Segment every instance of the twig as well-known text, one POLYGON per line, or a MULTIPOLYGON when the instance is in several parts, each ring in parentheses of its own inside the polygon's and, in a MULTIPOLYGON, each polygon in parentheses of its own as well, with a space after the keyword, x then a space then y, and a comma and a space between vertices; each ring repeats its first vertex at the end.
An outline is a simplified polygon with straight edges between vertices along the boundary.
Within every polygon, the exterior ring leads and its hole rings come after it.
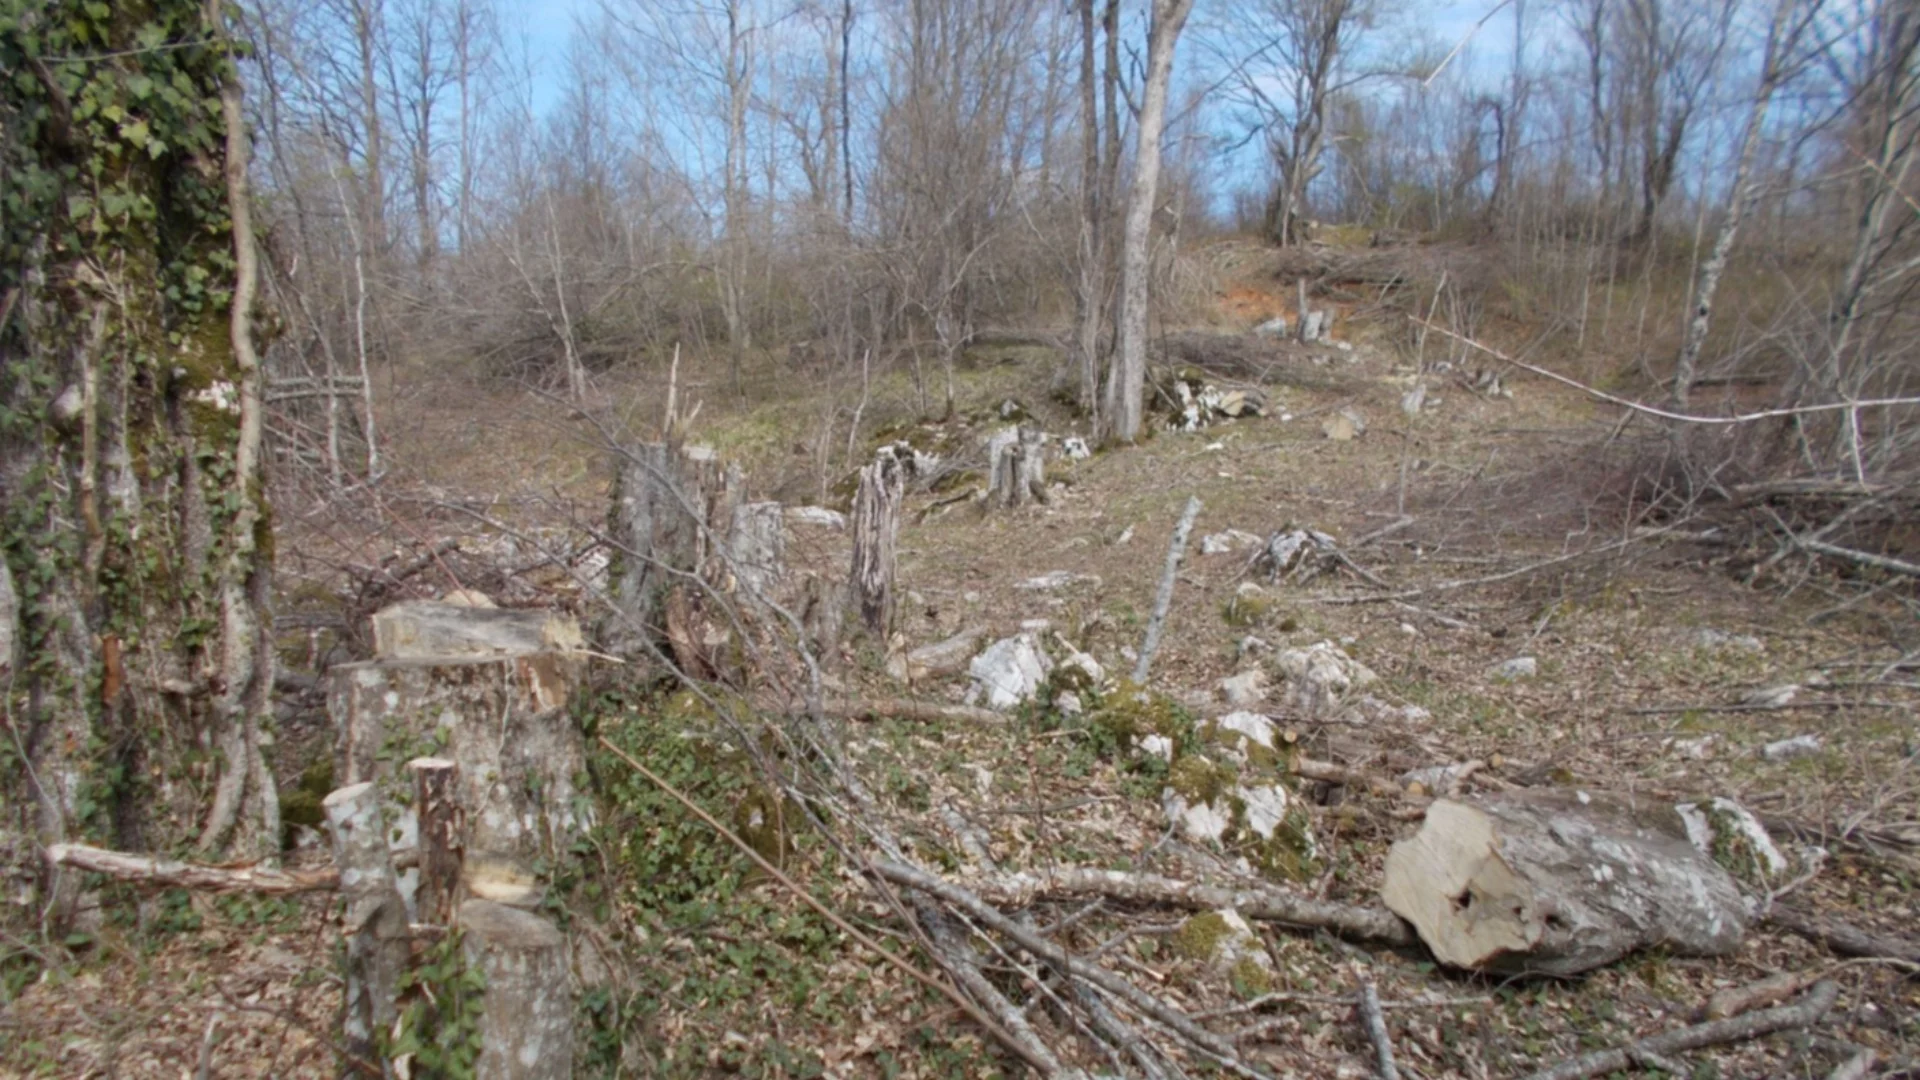
POLYGON ((1003 1027, 952 985, 927 974, 848 922, 817 899, 687 796, 602 735, 597 738, 599 743, 687 809, 754 862, 758 868, 821 916, 910 978, 936 991, 953 1002, 971 1019, 1031 1066, 1051 1076, 1050 1061, 1033 1057, 1031 1047, 1003 1027))
POLYGON ((1172 538, 1143 645, 1133 673, 1134 683, 1145 684, 1153 658, 1158 649, 1165 621, 1171 604, 1177 572, 1182 561, 1191 531, 1203 504, 1198 497, 1190 496, 1172 538))
POLYGON ((199 1051, 197 1068, 194 1075, 196 1080, 208 1080, 212 1075, 213 1050, 217 1042, 220 1024, 224 1014, 217 1009, 211 1012, 204 1032, 199 1051))
POLYGON ((1377 1071, 1380 1080, 1400 1080, 1389 1033, 1386 1028, 1375 984, 1363 975, 1359 981, 1359 989, 1357 1006, 1363 1026, 1375 1052, 1377 1071))
POLYGON ((1760 1037, 1785 1029, 1809 1026, 1819 1021, 1832 1006, 1839 990, 1833 981, 1821 981, 1796 1004, 1681 1028, 1618 1047, 1581 1055, 1532 1074, 1524 1080, 1584 1080, 1627 1068, 1646 1055, 1660 1056, 1760 1037))
POLYGON ((1818 540, 1791 535, 1793 542, 1804 550, 1911 577, 1920 577, 1920 565, 1843 547, 1818 540))

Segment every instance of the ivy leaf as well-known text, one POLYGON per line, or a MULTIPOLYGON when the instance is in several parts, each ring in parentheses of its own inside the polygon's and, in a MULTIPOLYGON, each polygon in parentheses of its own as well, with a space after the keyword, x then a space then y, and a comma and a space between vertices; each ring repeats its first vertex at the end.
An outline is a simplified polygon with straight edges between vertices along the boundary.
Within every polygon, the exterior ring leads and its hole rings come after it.
POLYGON ((119 130, 120 135, 128 144, 137 149, 145 147, 151 138, 149 127, 145 120, 136 120, 131 123, 122 125, 119 130))
POLYGON ((152 94, 154 84, 151 78, 143 74, 134 74, 127 81, 127 90, 135 100, 145 100, 152 94))

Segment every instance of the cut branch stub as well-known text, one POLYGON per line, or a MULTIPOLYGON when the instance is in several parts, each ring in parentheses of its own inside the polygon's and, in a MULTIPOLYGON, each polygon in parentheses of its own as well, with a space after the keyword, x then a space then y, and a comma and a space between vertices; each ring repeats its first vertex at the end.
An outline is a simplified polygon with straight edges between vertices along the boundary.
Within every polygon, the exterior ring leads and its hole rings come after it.
POLYGON ((462 871, 464 821, 457 794, 458 765, 450 759, 417 758, 407 764, 415 780, 414 805, 418 823, 418 880, 415 903, 415 921, 440 927, 449 923, 462 871))
POLYGON ((1442 799, 1432 804, 1420 832, 1395 844, 1387 860, 1381 894, 1388 907, 1411 922, 1438 959, 1454 967, 1573 974, 1603 965, 1637 949, 1661 945, 1683 955, 1725 955, 1737 948, 1745 932, 1745 907, 1733 879, 1685 840, 1670 805, 1636 806, 1622 798, 1556 790, 1505 794, 1468 803, 1442 799))

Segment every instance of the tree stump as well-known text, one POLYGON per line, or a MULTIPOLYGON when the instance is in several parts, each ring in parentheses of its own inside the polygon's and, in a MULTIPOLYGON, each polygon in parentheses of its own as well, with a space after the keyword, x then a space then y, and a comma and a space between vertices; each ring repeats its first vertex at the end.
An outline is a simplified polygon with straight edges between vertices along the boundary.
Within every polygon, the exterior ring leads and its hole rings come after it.
POLYGON ((884 642, 892 620, 894 603, 893 594, 900 512, 904 498, 906 466, 889 450, 883 450, 875 462, 861 469, 852 518, 853 547, 850 586, 858 598, 862 619, 869 630, 884 642))
MULTIPOLYGON (((335 666, 330 674, 329 709, 337 734, 337 775, 343 783, 377 782, 389 814, 392 847, 407 848, 418 843, 418 817, 412 804, 413 781, 399 771, 399 764, 426 753, 455 763, 458 774, 450 789, 466 816, 465 856, 461 879, 467 892, 483 898, 528 905, 539 901, 534 870, 587 825, 577 816, 574 778, 585 770, 585 742, 566 709, 581 661, 563 653, 535 653, 513 657, 386 660, 335 666)), ((414 904, 416 870, 401 875, 401 892, 414 904)))
POLYGON ((347 974, 343 1028, 347 1052, 363 1060, 376 1060, 375 1036, 389 1029, 395 1020, 398 984, 409 958, 408 919, 404 902, 398 890, 382 823, 382 800, 372 783, 357 783, 334 791, 323 800, 345 907, 344 925, 347 974))
POLYGON ((997 433, 988 441, 988 504, 1009 508, 1024 506, 1031 502, 1046 502, 1044 459, 1045 434, 1039 429, 1024 425, 997 433))
POLYGON ((459 922, 464 934, 462 945, 468 964, 481 970, 484 978, 481 1018, 482 1051, 474 1074, 485 1080, 568 1080, 573 1073, 572 996, 563 935, 549 920, 530 913, 483 900, 468 900, 459 908, 459 922))
POLYGON ((709 447, 655 443, 626 448, 617 463, 608 531, 614 550, 609 569, 609 591, 614 611, 601 628, 602 646, 615 655, 643 661, 654 656, 665 639, 668 594, 677 589, 698 589, 695 576, 711 583, 725 583, 724 565, 741 479, 738 467, 725 465, 709 447))
POLYGON ((734 508, 728 544, 732 572, 737 591, 752 601, 758 602, 770 597, 784 574, 785 531, 783 506, 776 502, 744 503, 734 508))
POLYGON ((1395 843, 1388 857, 1381 894, 1388 907, 1411 923, 1438 959, 1454 967, 1570 975, 1607 964, 1636 949, 1660 946, 1684 955, 1726 955, 1739 947, 1747 917, 1738 887, 1725 871, 1690 845, 1671 805, 1635 805, 1623 798, 1560 790, 1518 792, 1466 802, 1435 800, 1418 834, 1395 843))

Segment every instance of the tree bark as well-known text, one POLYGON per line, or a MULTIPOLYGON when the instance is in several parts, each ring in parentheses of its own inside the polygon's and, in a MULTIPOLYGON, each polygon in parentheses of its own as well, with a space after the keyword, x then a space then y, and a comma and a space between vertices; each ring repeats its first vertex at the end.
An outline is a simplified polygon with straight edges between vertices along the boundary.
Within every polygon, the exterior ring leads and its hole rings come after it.
POLYGON ((613 613, 603 624, 599 636, 606 651, 643 664, 657 660, 667 639, 668 594, 677 589, 700 590, 699 580, 724 583, 724 558, 741 480, 738 468, 724 463, 710 448, 668 442, 637 445, 621 452, 616 469, 608 533, 614 554, 608 577, 613 613))
MULTIPOLYGON (((170 848, 195 841, 255 860, 278 853, 277 797, 258 747, 274 663, 266 615, 273 547, 260 473, 260 373, 251 333, 255 263, 246 192, 246 140, 219 13, 193 0, 91 15, 64 1, 48 7, 34 46, 50 56, 100 55, 86 65, 33 63, 44 75, 0 84, 0 116, 49 115, 50 123, 10 128, 0 143, 0 173, 27 180, 0 224, 0 248, 19 254, 0 274, 0 547, 19 607, 9 718, 25 756, 0 768, 0 806, 31 821, 43 845, 93 831, 126 848, 170 848), (84 84, 95 105, 140 112, 125 89, 134 74, 185 88, 183 111, 139 125, 142 143, 91 144, 56 119, 84 84), (71 165, 111 159, 113 188, 142 205, 174 208, 165 214, 75 215, 69 211, 107 182, 71 165), (213 38, 215 46, 150 48, 153 27, 163 27, 181 45, 213 38)), ((72 897, 71 874, 44 879, 57 918, 72 897)))
POLYGON ((1151 232, 1160 168, 1160 139, 1164 128, 1167 97, 1175 46, 1193 5, 1193 0, 1153 0, 1146 77, 1138 128, 1135 163, 1122 242, 1121 293, 1117 347, 1107 391, 1106 416, 1109 434, 1122 442, 1133 443, 1140 434, 1146 366, 1151 232))
POLYGON ((324 801, 345 910, 344 922, 347 976, 343 1028, 347 1053, 362 1060, 377 1060, 377 1037, 390 1029, 396 1017, 398 984, 408 960, 408 919, 391 864, 381 798, 372 783, 356 783, 332 792, 324 801))

